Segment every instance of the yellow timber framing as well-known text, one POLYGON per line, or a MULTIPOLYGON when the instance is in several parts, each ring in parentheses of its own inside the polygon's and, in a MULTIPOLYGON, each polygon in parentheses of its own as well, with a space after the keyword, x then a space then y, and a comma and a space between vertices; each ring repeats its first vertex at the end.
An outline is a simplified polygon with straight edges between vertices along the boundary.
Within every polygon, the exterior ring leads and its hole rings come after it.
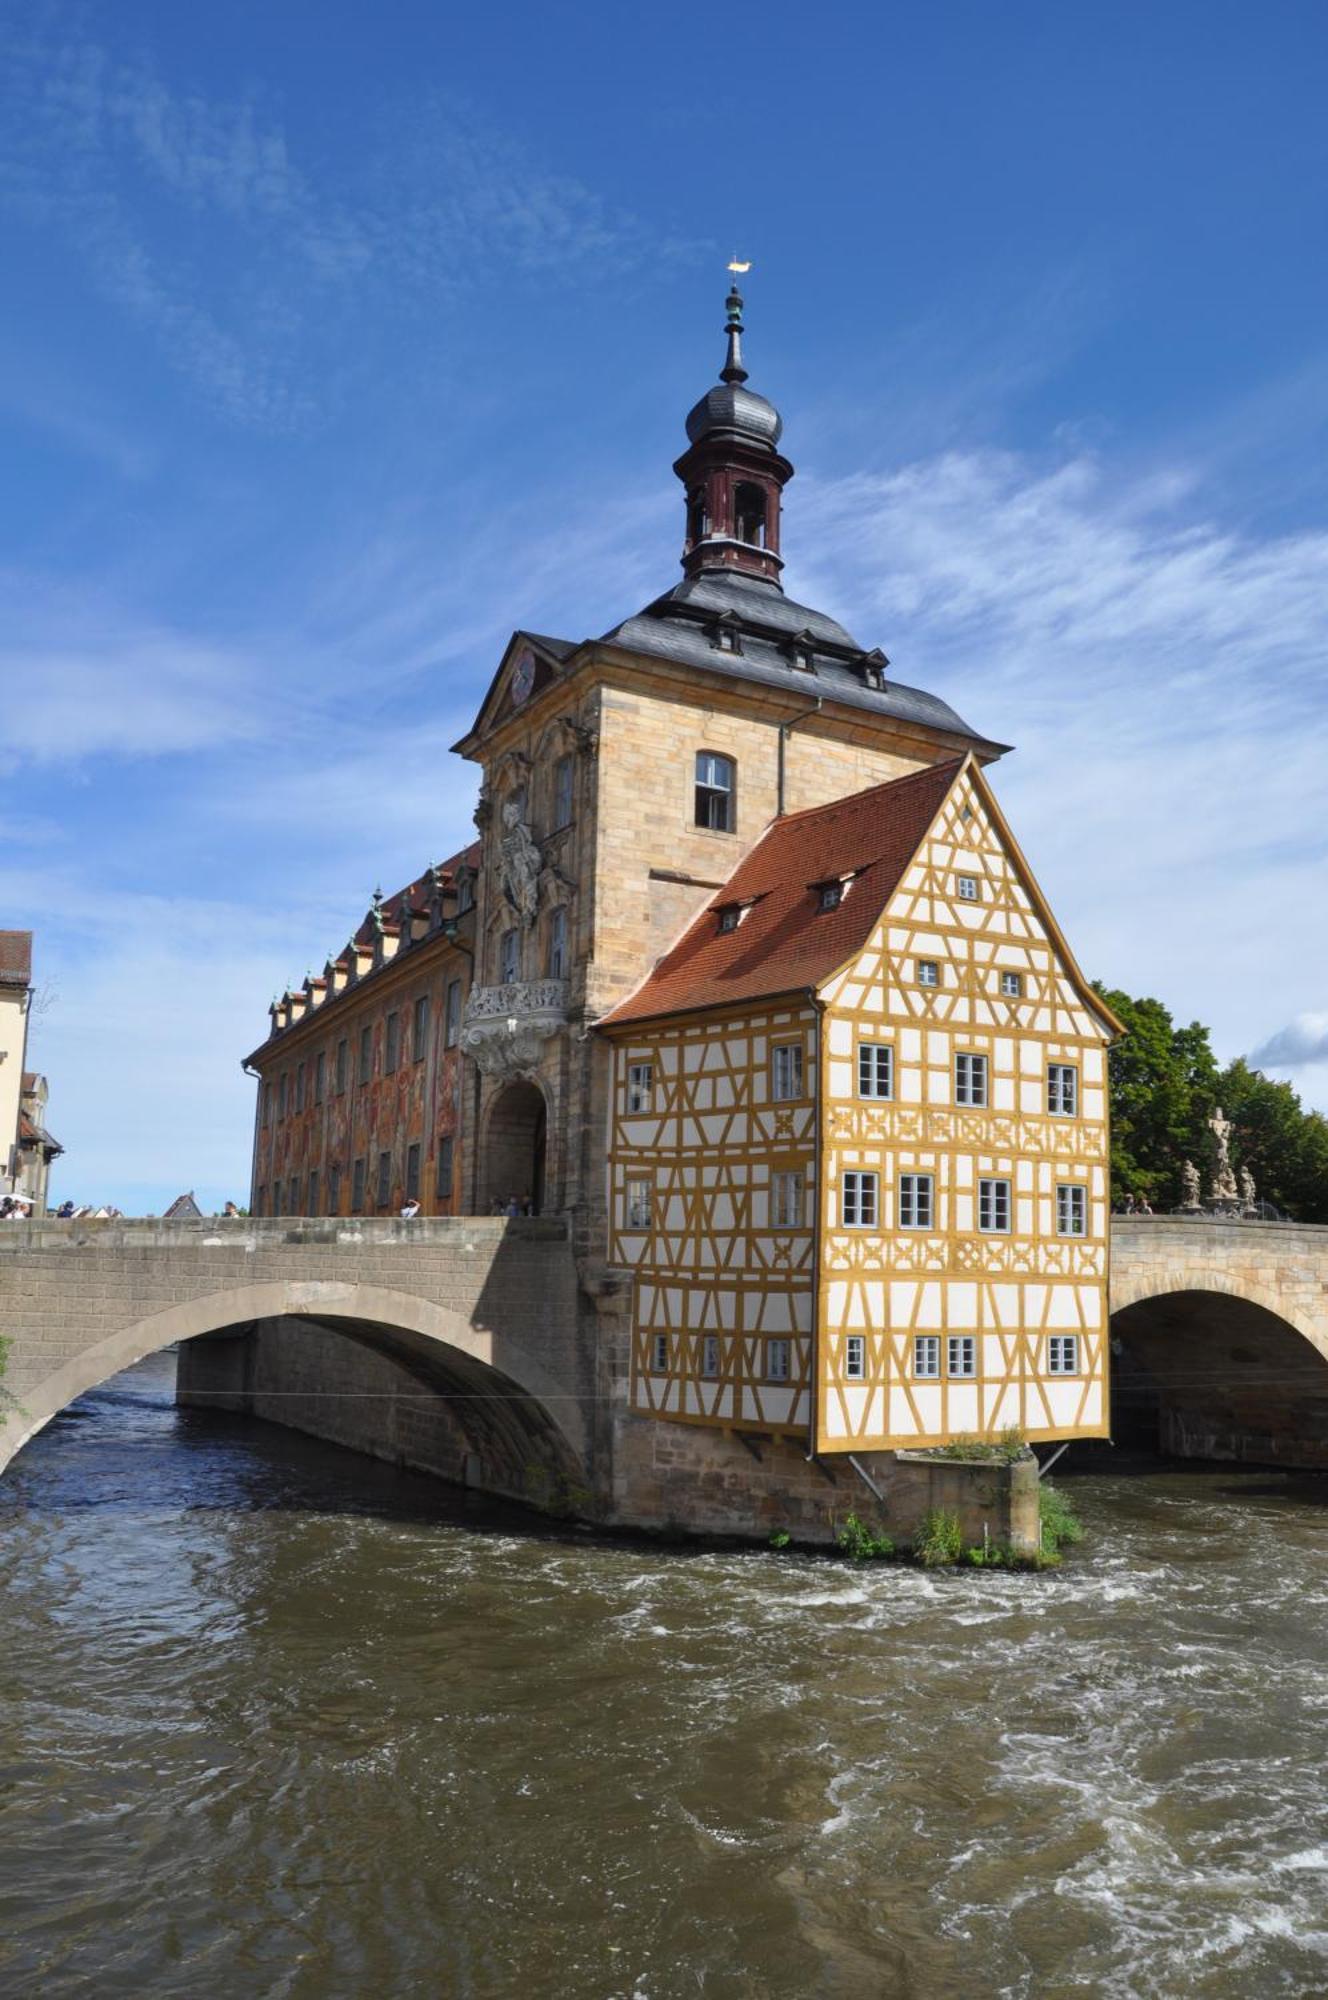
POLYGON ((822 1231, 817 1278, 817 1450, 826 1453, 914 1446, 1018 1426, 1031 1440, 1107 1435, 1107 1128, 1105 1048, 1121 1025, 1084 979, 978 767, 969 757, 877 921, 866 946, 823 983, 819 1189, 822 1231), (837 1211, 844 1171, 876 1172, 879 1204, 875 1229, 860 1232, 844 1227, 837 1211), (894 1094, 889 1100, 857 1096, 858 1049, 867 1040, 894 1047, 894 1094), (933 1177, 932 1227, 903 1231, 894 1208, 901 1173, 933 1177), (987 1055, 987 1102, 979 1108, 954 1103, 955 1056, 962 1052, 987 1055), (1010 1230, 980 1232, 976 1206, 981 1178, 1010 1183, 1010 1230), (1075 1115, 1055 1116, 1045 1106, 1047 1064, 1070 1063, 1080 1075, 1075 1115), (1088 1232, 1083 1238, 1054 1235, 1060 1185, 1083 1186, 1088 1232), (1075 1335, 1079 1373, 1051 1378, 1047 1344, 1051 1335, 1075 1335), (947 1343, 959 1335, 974 1339, 975 1374, 950 1377, 947 1343), (937 1340, 941 1372, 933 1379, 914 1374, 914 1340, 921 1334, 937 1340), (956 921, 955 872, 978 874, 980 898, 961 904, 970 921, 956 921), (865 1338, 866 1378, 848 1381, 844 1369, 849 1334, 865 1338), (919 956, 940 960, 940 985, 920 987, 914 976, 919 956), (1000 995, 1000 973, 1011 968, 1024 974, 1019 998, 1000 995), (1008 1091, 1008 1106, 994 1103, 998 1082, 1008 1091), (1008 1052, 1008 1076, 997 1073, 1000 1051, 1008 1052), (1040 1095, 1036 1113, 1025 1102, 1034 1087, 1040 1095), (1067 1005, 1065 981, 1080 1007, 1067 1005))
POLYGON ((614 1045, 609 1175, 610 1261, 633 1271, 631 1406, 637 1413, 748 1433, 809 1437, 817 1232, 818 1005, 805 990, 758 1003, 632 1023, 606 1030, 614 1045), (795 1042, 803 1049, 803 1094, 787 1100, 769 1096, 773 1048, 795 1042), (776 1226, 771 1219, 774 1175, 784 1169, 804 1175, 804 1217, 798 1226, 776 1226), (652 1064, 652 1110, 646 1117, 627 1113, 628 1071, 642 1061, 652 1064), (627 1192, 630 1182, 648 1178, 652 1185, 652 1221, 645 1231, 628 1227, 627 1192), (773 1381, 765 1373, 767 1341, 789 1342, 789 1380, 773 1381), (720 1366, 716 1378, 701 1374, 705 1338, 718 1339, 720 1366), (662 1374, 651 1367, 653 1343, 660 1334, 668 1340, 669 1368, 662 1374), (665 1125, 673 1128, 667 1144, 658 1135, 665 1125))

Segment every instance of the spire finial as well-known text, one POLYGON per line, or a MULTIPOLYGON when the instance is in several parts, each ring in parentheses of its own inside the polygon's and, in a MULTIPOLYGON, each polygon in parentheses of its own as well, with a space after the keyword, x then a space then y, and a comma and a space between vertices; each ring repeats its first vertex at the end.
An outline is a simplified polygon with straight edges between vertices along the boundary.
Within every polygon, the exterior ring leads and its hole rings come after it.
POLYGON ((743 365, 741 346, 741 336, 744 329, 742 317, 744 302, 736 284, 736 275, 745 273, 751 269, 750 261, 740 261, 736 257, 729 262, 728 269, 734 275, 726 301, 726 330, 728 341, 726 362, 719 379, 730 384, 739 384, 747 380, 748 372, 743 365))

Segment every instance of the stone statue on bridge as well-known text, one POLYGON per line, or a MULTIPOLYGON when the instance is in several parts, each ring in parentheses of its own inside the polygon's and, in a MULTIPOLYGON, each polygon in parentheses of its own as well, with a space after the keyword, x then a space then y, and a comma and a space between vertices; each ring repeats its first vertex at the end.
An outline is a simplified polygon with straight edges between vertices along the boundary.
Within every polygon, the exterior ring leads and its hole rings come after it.
POLYGON ((1239 1183, 1241 1204, 1243 1213, 1252 1214, 1258 1207, 1257 1187, 1251 1171, 1247 1165, 1242 1165, 1239 1171, 1239 1183))
POLYGON ((1241 1197, 1229 1153, 1229 1138, 1232 1128, 1231 1122, 1225 1118, 1221 1108, 1217 1107, 1208 1123, 1214 1134, 1215 1146, 1214 1170, 1211 1188, 1211 1200, 1216 1207, 1236 1207, 1241 1197))
POLYGON ((1188 1158, 1182 1162, 1180 1178, 1181 1182, 1181 1209, 1186 1212, 1197 1212, 1201 1204, 1201 1185, 1199 1172, 1188 1158))

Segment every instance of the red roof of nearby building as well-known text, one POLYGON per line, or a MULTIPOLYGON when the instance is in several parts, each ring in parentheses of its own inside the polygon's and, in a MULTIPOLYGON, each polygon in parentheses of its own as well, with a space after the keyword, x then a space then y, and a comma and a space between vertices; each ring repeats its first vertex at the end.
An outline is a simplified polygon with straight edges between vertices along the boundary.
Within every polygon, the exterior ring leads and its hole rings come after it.
POLYGON ((26 930, 0 930, 0 984, 26 986, 31 984, 33 932, 26 930))
POLYGON ((862 948, 963 766, 963 760, 952 760, 773 822, 735 872, 641 986, 599 1023, 609 1026, 815 988, 862 948), (852 882, 836 909, 820 908, 819 885, 852 876, 852 882), (735 930, 720 931, 718 912, 733 904, 750 906, 735 930))
MULTIPOLYGON (((430 891, 429 874, 424 875, 383 900, 380 906, 382 919, 385 925, 399 926, 403 909, 408 904, 412 911, 427 907, 430 891)), ((481 855, 481 843, 477 841, 438 865, 438 874, 449 884, 463 866, 477 872, 481 855)), ((371 911, 354 934, 355 943, 371 946, 375 932, 371 911)))

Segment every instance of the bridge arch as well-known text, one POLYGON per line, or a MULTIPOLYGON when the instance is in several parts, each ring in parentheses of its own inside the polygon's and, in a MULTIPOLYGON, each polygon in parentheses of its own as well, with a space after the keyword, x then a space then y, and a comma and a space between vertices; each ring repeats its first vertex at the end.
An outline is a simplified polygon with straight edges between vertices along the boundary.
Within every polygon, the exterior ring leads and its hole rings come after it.
MULTIPOLYGON (((251 1283, 202 1295, 138 1318, 84 1348, 13 1397, 0 1437, 0 1473, 18 1449, 72 1402, 133 1363, 172 1345, 229 1334, 240 1340, 283 1321, 342 1335, 393 1363, 423 1391, 447 1398, 452 1419, 478 1450, 535 1473, 544 1499, 553 1488, 577 1485, 583 1480, 589 1439, 579 1401, 538 1359, 513 1338, 470 1322, 454 1310, 413 1293, 376 1284, 336 1280, 292 1279, 251 1283)), ((505 1480, 501 1490, 514 1490, 514 1481, 505 1480)))
POLYGON ((1328 1467, 1328 1335, 1285 1291, 1252 1275, 1178 1264, 1173 1268, 1116 1272, 1112 1287, 1112 1430, 1117 1443, 1153 1445, 1176 1456, 1328 1467))

